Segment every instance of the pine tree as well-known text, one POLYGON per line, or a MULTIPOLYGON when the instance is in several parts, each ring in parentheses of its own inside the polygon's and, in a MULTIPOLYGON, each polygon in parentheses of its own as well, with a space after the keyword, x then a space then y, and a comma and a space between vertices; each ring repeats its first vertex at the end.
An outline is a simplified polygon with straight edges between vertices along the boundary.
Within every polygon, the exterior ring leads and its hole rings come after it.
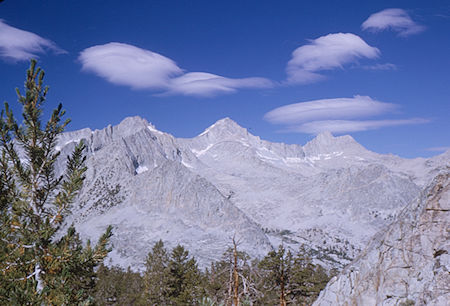
POLYGON ((283 245, 280 245, 278 251, 271 251, 259 262, 258 267, 262 270, 263 278, 261 291, 265 294, 264 298, 265 300, 263 304, 269 303, 271 304, 275 304, 275 298, 272 296, 274 292, 278 293, 279 306, 286 306, 287 302, 287 295, 289 284, 291 265, 292 267, 292 255, 288 250, 287 254, 283 245))
POLYGON ((294 260, 294 264, 291 273, 291 283, 292 289, 291 294, 296 303, 302 305, 310 305, 317 298, 321 290, 324 289, 330 278, 325 269, 321 265, 313 263, 311 258, 306 251, 304 247, 301 247, 294 260))
POLYGON ((162 240, 159 240, 148 254, 146 262, 146 269, 143 276, 144 286, 143 301, 148 305, 167 305, 169 302, 169 285, 170 275, 168 266, 169 264, 169 256, 162 240))
POLYGON ((26 78, 24 96, 17 88, 18 100, 23 108, 23 123, 19 126, 7 102, 1 113, 0 122, 0 147, 1 151, 0 172, 0 207, 1 211, 0 228, 0 304, 85 304, 91 300, 90 293, 93 287, 95 278, 94 268, 102 261, 108 252, 107 244, 111 235, 111 227, 107 230, 96 245, 92 246, 89 242, 84 247, 74 228, 70 227, 64 235, 61 230, 65 216, 70 213, 70 208, 83 184, 86 168, 84 164, 83 143, 78 144, 71 156, 67 157, 66 172, 61 176, 55 175, 55 166, 60 153, 55 150, 58 138, 70 120, 61 121, 64 114, 61 104, 54 110, 46 124, 42 124, 43 106, 48 90, 43 84, 44 73, 40 68, 36 68, 36 61, 32 60, 26 78))
POLYGON ((201 280, 201 274, 198 268, 196 260, 193 258, 189 258, 189 253, 183 246, 179 245, 172 250, 168 266, 170 277, 168 289, 169 289, 169 298, 172 305, 195 305, 201 298, 200 288, 201 280))
POLYGON ((237 244, 234 238, 233 239, 233 270, 232 277, 233 279, 231 283, 233 287, 233 304, 236 306, 240 305, 239 298, 239 274, 238 257, 237 244))
POLYGON ((204 284, 202 285, 206 294, 211 301, 219 305, 244 305, 257 299, 256 297, 259 293, 256 288, 255 279, 256 274, 252 272, 252 268, 249 262, 250 257, 244 252, 238 250, 238 243, 233 239, 233 246, 223 253, 221 261, 212 262, 210 268, 204 272, 204 284))
POLYGON ((143 289, 143 281, 141 275, 137 272, 132 272, 129 267, 126 272, 119 267, 113 267, 109 268, 101 264, 97 272, 97 276, 98 280, 96 284, 94 296, 95 298, 95 304, 100 306, 113 305, 149 305, 149 303, 142 301, 141 303, 141 296, 143 289))
POLYGON ((198 267, 195 259, 189 257, 189 252, 180 245, 176 246, 169 255, 163 243, 160 239, 154 246, 148 255, 146 263, 146 270, 144 273, 144 292, 142 297, 142 303, 148 305, 194 305, 198 304, 202 296, 202 274, 198 267))
POLYGON ((224 254, 224 259, 211 263, 210 268, 205 270, 205 274, 203 287, 209 300, 213 302, 215 306, 217 304, 229 305, 231 302, 231 284, 230 286, 232 272, 231 265, 231 258, 228 258, 228 254, 224 254))

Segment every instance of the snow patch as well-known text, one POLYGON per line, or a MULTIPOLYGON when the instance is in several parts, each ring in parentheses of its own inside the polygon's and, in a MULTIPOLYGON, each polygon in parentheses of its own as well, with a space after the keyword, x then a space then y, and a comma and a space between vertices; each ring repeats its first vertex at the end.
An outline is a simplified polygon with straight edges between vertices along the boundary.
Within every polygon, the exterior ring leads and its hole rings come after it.
POLYGON ((197 150, 193 149, 191 150, 197 157, 202 155, 204 154, 215 145, 211 144, 209 144, 205 149, 201 150, 197 150))
POLYGON ((152 125, 148 125, 147 127, 151 132, 155 133, 164 134, 164 133, 158 130, 153 126, 152 125))
MULTIPOLYGON (((259 151, 256 152, 256 153, 260 158, 268 160, 280 161, 280 158, 266 155, 259 151)), ((271 153, 270 150, 269 152, 271 153)))
POLYGON ((190 164, 186 163, 183 159, 181 163, 183 164, 181 165, 183 165, 188 168, 189 168, 193 169, 194 167, 190 164))
POLYGON ((83 139, 72 139, 70 140, 65 142, 64 144, 55 146, 55 151, 61 151, 62 148, 71 143, 78 143, 83 139))
POLYGON ((144 173, 142 172, 148 171, 148 168, 145 166, 138 166, 135 171, 136 171, 137 174, 144 173))
POLYGON ((197 136, 197 137, 205 135, 213 128, 216 126, 217 122, 215 123, 206 129, 200 134, 197 136))
POLYGON ((305 157, 305 159, 313 163, 316 161, 323 160, 329 160, 335 157, 337 157, 343 155, 344 152, 334 152, 330 153, 324 154, 319 154, 315 156, 305 157))

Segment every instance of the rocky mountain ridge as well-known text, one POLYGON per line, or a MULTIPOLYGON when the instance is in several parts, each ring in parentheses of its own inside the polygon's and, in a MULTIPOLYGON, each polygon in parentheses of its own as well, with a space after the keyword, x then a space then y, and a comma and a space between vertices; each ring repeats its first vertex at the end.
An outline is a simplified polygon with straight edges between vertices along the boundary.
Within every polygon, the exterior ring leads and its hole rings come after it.
POLYGON ((65 133, 61 136, 57 149, 67 156, 80 139, 87 144, 87 179, 69 222, 73 222, 84 238, 95 239, 109 223, 115 227, 114 250, 110 256, 112 263, 139 269, 154 242, 162 238, 170 247, 182 242, 203 265, 219 258, 230 244, 233 236, 238 238, 241 248, 252 256, 261 256, 281 242, 294 250, 303 244, 309 247, 312 255, 329 266, 342 267, 355 257, 374 234, 394 220, 398 213, 419 194, 424 182, 428 181, 449 162, 449 154, 427 159, 408 160, 388 155, 382 155, 368 151, 349 136, 334 137, 329 133, 322 133, 304 146, 269 142, 251 134, 229 118, 221 119, 195 138, 181 139, 160 131, 141 117, 125 118, 119 125, 95 131, 88 129, 65 133))

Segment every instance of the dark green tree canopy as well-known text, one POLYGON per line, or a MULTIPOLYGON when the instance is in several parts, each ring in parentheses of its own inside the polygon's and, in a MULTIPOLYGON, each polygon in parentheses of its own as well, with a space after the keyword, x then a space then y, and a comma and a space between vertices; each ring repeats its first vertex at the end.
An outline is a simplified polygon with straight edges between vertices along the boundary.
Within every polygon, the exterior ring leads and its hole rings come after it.
POLYGON ((109 227, 96 246, 83 245, 73 227, 69 227, 66 234, 57 236, 74 200, 82 187, 86 172, 83 142, 78 144, 71 156, 67 156, 65 172, 60 176, 55 175, 55 165, 61 154, 55 149, 59 136, 70 121, 62 119, 64 112, 61 104, 52 112, 50 118, 46 123, 42 123, 43 107, 49 89, 43 85, 44 71, 36 67, 36 61, 32 60, 26 75, 24 95, 17 89, 18 100, 22 107, 23 124, 19 124, 7 102, 0 115, 0 148, 1 152, 0 169, 0 207, 1 211, 0 230, 0 304, 79 304, 90 300, 89 290, 94 286, 94 267, 98 265, 108 253, 107 243, 112 233, 109 227))

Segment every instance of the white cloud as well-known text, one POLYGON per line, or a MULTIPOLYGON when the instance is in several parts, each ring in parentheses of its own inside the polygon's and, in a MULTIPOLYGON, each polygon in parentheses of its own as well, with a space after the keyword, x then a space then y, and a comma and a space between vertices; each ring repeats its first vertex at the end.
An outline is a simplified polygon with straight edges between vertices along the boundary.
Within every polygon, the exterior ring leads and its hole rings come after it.
POLYGON ((385 63, 383 64, 367 65, 361 66, 362 69, 369 70, 397 70, 397 66, 395 64, 389 63, 385 63))
POLYGON ((425 119, 419 118, 412 118, 410 119, 386 120, 366 120, 362 121, 352 120, 334 120, 314 121, 301 124, 301 125, 291 127, 286 131, 303 133, 312 134, 318 134, 327 131, 338 134, 352 132, 363 131, 377 129, 384 127, 415 124, 420 124, 429 122, 430 121, 425 119))
POLYGON ((92 72, 101 77, 114 84, 129 86, 133 88, 140 89, 148 88, 153 89, 165 89, 169 87, 171 77, 182 74, 182 70, 170 59, 159 54, 130 45, 116 42, 95 46, 85 49, 80 53, 79 60, 81 61, 83 70, 92 72))
POLYGON ((164 56, 154 52, 126 44, 113 42, 103 45, 94 46, 84 50, 80 53, 79 60, 81 61, 83 70, 92 72, 112 83, 129 86, 138 89, 144 89, 161 90, 166 94, 179 94, 193 96, 209 96, 217 94, 234 92, 238 89, 243 88, 259 88, 272 86, 272 82, 263 78, 246 78, 238 79, 228 78, 209 73, 201 72, 190 72, 186 73, 172 60, 164 56))
POLYGON ((247 78, 237 79, 227 78, 210 73, 198 72, 190 72, 171 80, 171 88, 169 93, 175 93, 194 96, 209 96, 217 94, 234 92, 238 89, 243 88, 264 88, 272 86, 272 82, 263 78, 247 78))
POLYGON ((372 14, 362 25, 362 30, 380 31, 390 29, 396 32, 401 36, 407 36, 419 33, 424 31, 425 27, 414 22, 406 11, 402 9, 394 8, 386 9, 376 13, 372 14))
POLYGON ((369 45, 357 35, 350 33, 335 33, 320 37, 314 40, 311 40, 309 44, 297 48, 292 54, 292 59, 288 62, 286 70, 288 75, 288 83, 311 83, 322 79, 325 77, 318 72, 330 69, 341 68, 346 64, 354 62, 361 58, 367 58, 371 59, 379 57, 380 52, 378 49, 369 45))
POLYGON ((367 96, 355 96, 352 98, 342 98, 317 100, 287 105, 277 108, 265 114, 264 119, 275 124, 282 124, 288 126, 282 131, 315 134, 325 131, 336 133, 340 133, 362 131, 385 127, 412 124, 426 123, 428 120, 420 118, 387 120, 359 120, 363 118, 394 112, 399 106, 395 104, 377 101, 367 96))
POLYGON ((31 58, 37 58, 39 54, 45 53, 46 50, 50 50, 57 54, 67 53, 67 52, 58 47, 55 43, 47 39, 41 37, 31 32, 18 29, 8 25, 2 20, 0 18, 0 57, 8 60, 21 61, 29 60, 31 58))
POLYGON ((358 96, 358 95, 351 98, 346 98, 324 99, 298 103, 283 106, 275 109, 267 113, 264 117, 267 120, 272 123, 285 124, 292 124, 310 121, 336 119, 347 119, 365 117, 381 114, 393 110, 398 107, 394 104, 381 102, 374 100, 367 96, 358 96))
POLYGON ((444 152, 450 150, 450 146, 443 146, 439 147, 435 147, 427 148, 427 151, 440 152, 444 152))

